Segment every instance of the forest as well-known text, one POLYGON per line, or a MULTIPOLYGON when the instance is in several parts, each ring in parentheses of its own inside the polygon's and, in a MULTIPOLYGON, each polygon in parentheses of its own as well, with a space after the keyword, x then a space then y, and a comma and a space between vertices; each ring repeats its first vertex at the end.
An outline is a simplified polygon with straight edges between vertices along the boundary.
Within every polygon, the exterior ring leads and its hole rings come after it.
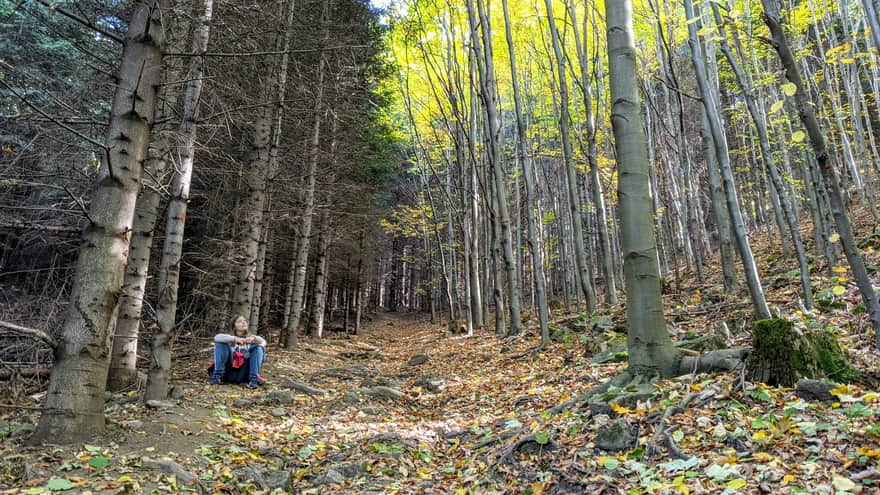
POLYGON ((880 191, 880 0, 222 0, 0 0, 0 494, 244 493, 483 494, 880 494, 880 191))

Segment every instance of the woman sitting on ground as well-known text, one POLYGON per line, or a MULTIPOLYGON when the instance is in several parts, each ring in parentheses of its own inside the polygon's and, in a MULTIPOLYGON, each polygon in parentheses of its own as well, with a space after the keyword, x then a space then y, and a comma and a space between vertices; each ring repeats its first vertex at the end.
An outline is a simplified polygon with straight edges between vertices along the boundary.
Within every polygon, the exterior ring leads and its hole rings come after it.
POLYGON ((233 320, 233 328, 232 335, 223 333, 217 334, 214 339, 214 362, 209 371, 211 384, 230 383, 247 383, 247 388, 254 389, 266 383, 260 375, 260 369, 263 363, 265 352, 266 340, 259 336, 249 334, 248 323, 247 319, 238 314, 233 320))

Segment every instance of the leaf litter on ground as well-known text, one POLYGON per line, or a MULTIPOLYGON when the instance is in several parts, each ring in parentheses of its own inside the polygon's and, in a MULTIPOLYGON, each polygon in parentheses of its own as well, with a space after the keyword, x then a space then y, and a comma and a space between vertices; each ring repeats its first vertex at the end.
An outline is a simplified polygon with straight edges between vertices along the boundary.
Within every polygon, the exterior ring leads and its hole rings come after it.
MULTIPOLYGON (((175 379, 186 386, 185 397, 168 408, 150 409, 138 403, 136 394, 115 394, 107 405, 108 431, 84 445, 27 447, 15 430, 38 419, 33 409, 0 410, 0 435, 7 436, 0 447, 0 494, 73 493, 267 493, 462 494, 667 493, 671 494, 798 493, 858 494, 880 491, 880 408, 873 337, 845 268, 816 266, 811 276, 821 302, 811 315, 799 308, 791 260, 778 256, 775 245, 761 238, 754 245, 775 311, 803 326, 833 329, 849 359, 864 373, 864 383, 833 388, 834 402, 805 402, 792 390, 744 382, 740 372, 691 375, 656 382, 634 401, 602 407, 581 403, 555 414, 549 410, 622 372, 625 362, 594 363, 591 358, 621 336, 624 303, 592 317, 554 312, 554 325, 573 328, 578 337, 555 342, 538 354, 523 354, 535 344, 537 333, 532 320, 523 339, 499 340, 487 329, 470 338, 444 338, 442 325, 429 323, 422 315, 377 313, 360 335, 344 339, 305 340, 296 352, 270 347, 265 372, 270 385, 255 392, 239 386, 211 386, 201 379, 209 353, 178 364, 175 379), (617 424, 624 425, 629 435, 621 451, 604 451, 597 446, 597 437, 617 424), (314 394, 280 386, 288 378, 328 393, 314 394), (402 393, 386 396, 371 393, 381 386, 402 393), (428 358, 417 366, 408 364, 416 353, 428 358), (440 390, 428 390, 428 379, 442 381, 440 390)), ((664 297, 670 329, 677 339, 712 332, 719 322, 727 321, 735 344, 747 343, 751 316, 746 294, 722 295, 717 259, 702 286, 688 273, 664 297)), ((864 251, 870 265, 879 265, 876 251, 870 245, 864 251)))

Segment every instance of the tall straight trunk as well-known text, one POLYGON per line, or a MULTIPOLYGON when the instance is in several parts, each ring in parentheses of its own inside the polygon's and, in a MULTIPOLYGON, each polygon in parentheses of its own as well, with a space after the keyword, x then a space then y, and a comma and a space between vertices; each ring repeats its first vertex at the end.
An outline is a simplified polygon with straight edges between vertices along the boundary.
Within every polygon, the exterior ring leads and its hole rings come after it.
MULTIPOLYGON (((609 306, 618 302, 616 291, 615 273, 609 233, 606 208, 603 193, 603 188, 599 173, 598 160, 596 122, 596 116, 593 109, 592 80, 587 53, 588 16, 585 11, 582 23, 582 34, 580 34, 577 25, 576 11, 573 3, 567 1, 566 6, 574 26, 573 32, 581 75, 580 86, 582 90, 585 112, 585 124, 587 147, 587 163, 590 169, 590 186, 593 204, 596 209, 596 220, 598 231, 603 273, 605 281, 605 301, 609 306)), ((599 39, 598 31, 594 29, 594 45, 598 48, 599 39)), ((594 60, 597 65, 600 57, 594 55, 594 60)), ((598 71, 597 66, 593 65, 594 70, 598 71)))
POLYGON ((542 345, 549 343, 549 313, 547 304, 545 279, 542 250, 540 245, 537 224, 540 220, 540 211, 537 207, 536 200, 536 187, 533 176, 533 159, 531 153, 531 146, 528 136, 527 122, 524 116, 516 66, 516 60, 507 0, 502 0, 502 4, 505 27, 505 31, 511 70, 511 79, 514 97, 518 143, 518 150, 521 154, 522 174, 525 182, 526 198, 525 213, 527 221, 529 251, 532 264, 532 272, 535 307, 538 316, 542 339, 542 345))
POLYGON ((725 199, 719 166, 714 151, 715 147, 705 110, 701 105, 701 133, 709 181, 711 204, 718 232, 718 240, 721 259, 723 285, 725 293, 731 293, 735 290, 737 283, 737 276, 733 256, 733 244, 730 226, 730 217, 725 199))
POLYGON ((675 374, 678 363, 677 353, 666 329, 662 306, 660 277, 652 225, 653 220, 646 138, 641 111, 633 41, 631 0, 606 0, 607 38, 612 108, 611 118, 618 161, 618 185, 621 247, 624 255, 625 284, 627 297, 628 354, 629 370, 633 375, 670 376, 675 374))
MULTIPOLYGON (((480 221, 482 217, 479 206, 478 189, 478 170, 476 161, 477 117, 477 85, 476 52, 472 49, 469 54, 469 85, 470 91, 467 132, 462 132, 462 137, 467 136, 468 158, 462 157, 461 179, 463 194, 468 193, 462 202, 467 204, 468 213, 462 226, 463 240, 466 245, 463 262, 463 268, 465 276, 465 295, 468 302, 466 308, 467 314, 467 334, 471 336, 474 329, 480 329, 486 325, 488 316, 484 309, 488 307, 488 294, 484 294, 483 289, 488 290, 488 276, 481 280, 480 265, 480 221), (468 164, 466 173, 464 164, 468 164)), ((490 239, 489 235, 483 235, 483 239, 490 239)), ((490 243, 484 242, 487 247, 490 243)))
POLYGON ((509 321, 508 335, 519 335, 521 320, 520 282, 518 278, 515 250, 519 250, 519 246, 514 247, 508 202, 508 189, 503 158, 503 135, 501 131, 501 118, 498 107, 497 88, 488 1, 484 6, 483 0, 476 0, 479 14, 481 31, 483 39, 484 67, 482 82, 485 105, 489 145, 488 156, 494 179, 497 211, 499 221, 502 258, 507 279, 507 290, 509 321))
POLYGON ((327 296, 326 287, 328 279, 327 266, 328 268, 328 250, 330 243, 330 231, 329 216, 326 211, 322 211, 319 226, 319 232, 316 249, 316 265, 314 285, 311 304, 311 311, 312 319, 310 327, 310 332, 312 336, 319 338, 323 336, 324 320, 324 316, 327 296))
POLYGON ((853 231, 844 207, 840 184, 835 165, 828 154, 824 135, 815 114, 815 110, 807 95, 797 62, 790 50, 783 29, 777 0, 762 0, 765 9, 763 18, 771 33, 771 42, 779 57, 788 80, 796 86, 796 91, 794 96, 799 116, 807 132, 811 146, 818 162, 822 177, 829 189, 828 194, 840 242, 860 291, 873 328, 875 332, 876 345, 880 348, 880 305, 855 241, 853 231))
MULTIPOLYGON (((737 244, 752 302, 756 315, 761 319, 770 318, 770 311, 763 292, 757 268, 745 230, 730 161, 727 143, 714 97, 709 87, 702 51, 697 33, 696 23, 688 23, 689 42, 697 83, 715 146, 715 151, 721 170, 732 227, 737 244)), ((684 0, 686 14, 688 19, 694 19, 693 0, 684 0)))
POLYGON ((241 243, 241 258, 236 259, 238 267, 233 289, 232 313, 249 319, 253 295, 253 289, 257 268, 257 261, 262 233, 264 208, 266 200, 266 177, 268 173, 269 148, 272 133, 271 114, 266 109, 255 121, 252 127, 251 148, 248 161, 245 181, 247 192, 242 208, 243 237, 241 243))
POLYGON ((504 315, 504 299, 503 294, 504 280, 501 268, 502 249, 500 237, 501 233, 500 220, 497 215, 498 205, 498 198, 497 194, 491 194, 490 220, 491 228, 491 267, 493 279, 492 295, 495 308, 495 324, 496 336, 501 337, 507 335, 507 332, 504 315))
POLYGON ((234 314, 242 315, 250 321, 252 330, 257 328, 259 309, 254 316, 251 311, 260 300, 261 281, 265 260, 265 242, 268 237, 270 197, 268 191, 278 166, 278 151, 282 129, 286 85, 295 1, 288 0, 285 24, 280 27, 284 34, 276 36, 275 49, 281 52, 274 75, 264 93, 275 98, 277 104, 265 107, 253 126, 252 148, 246 181, 248 192, 245 201, 243 222, 245 227, 242 243, 243 259, 235 282, 232 309, 234 314))
MULTIPOLYGON (((685 258, 688 265, 692 259, 699 283, 704 283, 702 255, 699 244, 699 228, 697 223, 696 212, 695 188, 691 186, 691 176, 692 164, 689 147, 686 137, 686 128, 683 98, 680 92, 674 91, 674 95, 677 111, 673 112, 672 106, 667 104, 667 109, 670 115, 670 119, 675 118, 678 124, 677 141, 677 157, 676 162, 680 164, 681 187, 678 186, 675 172, 671 175, 673 190, 674 203, 681 218, 680 231, 685 258), (683 205, 677 198, 684 198, 683 205)), ((662 17, 657 15, 657 32, 659 43, 663 47, 662 57, 666 67, 666 72, 669 82, 676 88, 681 87, 675 69, 675 53, 670 44, 675 45, 674 30, 670 22, 666 24, 666 32, 664 36, 662 17)), ((662 5, 667 20, 671 18, 669 3, 663 0, 662 5)), ((664 96, 668 99, 668 91, 664 91, 664 96)))
POLYGON ((166 154, 167 148, 162 147, 157 150, 157 156, 151 156, 144 162, 144 185, 136 203, 129 250, 115 331, 112 338, 113 344, 107 384, 107 389, 111 391, 120 391, 133 385, 137 379, 137 354, 139 333, 152 244, 162 196, 159 189, 162 185, 151 179, 167 175, 167 163, 164 156, 158 156, 158 153, 166 154))
MULTIPOLYGON (((159 299, 155 309, 159 330, 153 337, 151 363, 143 400, 161 400, 167 398, 171 367, 171 339, 176 317, 180 269, 183 247, 183 240, 195 151, 195 144, 200 96, 203 85, 204 61, 202 56, 195 56, 192 60, 185 92, 176 155, 180 161, 175 164, 175 173, 172 181, 167 216, 165 238, 158 276, 159 299)), ((193 37, 192 54, 203 54, 207 48, 213 9, 213 0, 204 0, 198 28, 193 37)))
MULTIPOLYGON (((119 305, 119 311, 112 340, 113 344, 107 384, 108 391, 118 391, 132 386, 137 379, 137 355, 139 331, 141 326, 144 297, 149 268, 155 229, 162 197, 163 182, 169 174, 168 159, 169 151, 176 132, 172 125, 163 123, 153 127, 144 167, 142 184, 135 208, 131 241, 119 305)), ((188 12, 177 12, 179 20, 175 23, 166 23, 169 49, 176 52, 185 50, 189 30, 188 12)), ((158 101, 155 118, 156 122, 164 122, 176 112, 181 90, 176 86, 163 85, 163 97, 158 101)), ((182 60, 165 60, 164 79, 166 83, 182 80, 183 66, 182 60)))
MULTIPOLYGON (((307 274, 307 267, 312 226, 315 209, 315 190, 317 167, 320 155, 320 148, 321 126, 324 104, 325 56, 321 54, 318 69, 318 78, 316 90, 309 158, 305 181, 306 185, 304 197, 304 210, 300 220, 297 249, 294 264, 292 284, 291 316, 283 333, 282 344, 285 348, 295 348, 297 344, 297 334, 304 308, 303 303, 307 274)), ((327 8, 326 3, 330 0, 325 0, 325 17, 327 8)))
POLYGON ((580 292, 587 298, 587 312, 592 313, 596 308, 596 300, 589 281, 592 279, 591 268, 588 263, 584 243, 583 231, 581 223, 581 206, 580 199, 577 193, 576 174, 573 161, 573 156, 569 130, 570 121, 569 116, 569 96, 566 70, 566 62, 563 55, 555 20, 553 13, 551 0, 545 0, 545 4, 555 59, 559 85, 560 108, 559 119, 560 132, 563 146, 563 156, 566 175, 566 182, 568 197, 568 205, 571 213, 573 229, 572 233, 574 240, 573 245, 576 262, 580 292))
POLYGON ((809 268, 803 243, 798 227, 798 223, 782 179, 777 168, 771 152, 769 138, 764 118, 758 111, 751 83, 751 78, 743 72, 728 45, 726 38, 727 34, 717 5, 712 2, 711 6, 720 36, 720 47, 734 73, 758 135, 762 160, 770 177, 773 188, 793 242, 801 274, 801 281, 804 297, 804 305, 807 310, 812 310, 813 302, 809 268))
MULTIPOLYGON (((251 304, 249 319, 249 329, 254 333, 259 333, 259 327, 261 312, 263 301, 264 280, 268 247, 269 228, 268 230, 269 211, 267 207, 263 212, 263 219, 264 225, 261 231, 260 241, 258 247, 258 255, 256 261, 251 304)), ((268 197, 265 205, 269 205, 268 197)))
POLYGON ((862 0, 862 4, 865 12, 865 18, 870 29, 871 39, 876 49, 880 51, 880 19, 878 19, 877 9, 874 0, 862 0))
POLYGON ((130 238, 127 234, 131 229, 141 177, 141 164, 146 157, 161 71, 164 36, 161 11, 168 3, 156 0, 137 2, 126 34, 106 139, 106 154, 97 178, 89 213, 89 224, 83 232, 69 304, 63 323, 43 409, 33 442, 70 443, 100 433, 104 428, 103 408, 112 333, 114 329, 130 238))

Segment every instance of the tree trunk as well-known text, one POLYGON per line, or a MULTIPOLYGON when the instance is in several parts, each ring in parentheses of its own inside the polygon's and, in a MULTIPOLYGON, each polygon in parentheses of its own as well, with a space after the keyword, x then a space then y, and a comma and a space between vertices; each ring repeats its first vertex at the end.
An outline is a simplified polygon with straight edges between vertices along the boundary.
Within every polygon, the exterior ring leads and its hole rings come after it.
POLYGON ((840 241, 861 294, 873 328, 875 332, 876 345, 880 348, 880 305, 863 260, 858 250, 850 223, 844 207, 838 175, 826 148, 825 138, 815 114, 815 110, 807 96, 797 63, 788 46, 779 12, 779 6, 776 0, 762 0, 765 11, 763 17, 771 33, 772 44, 778 55, 789 81, 796 85, 795 100, 799 116, 806 130, 824 180, 829 189, 828 194, 840 241))
POLYGON ((533 176, 533 160, 531 154, 531 145, 529 140, 527 123, 524 117, 516 67, 516 61, 507 0, 502 0, 505 28, 511 71, 511 78, 514 96, 518 142, 518 150, 521 154, 522 169, 526 192, 526 201, 525 214, 527 218, 528 238, 529 251, 532 263, 532 274, 534 291, 535 307, 538 316, 542 339, 542 345, 549 343, 549 313, 547 305, 545 276, 543 265, 544 261, 537 226, 541 213, 536 204, 536 187, 533 176))
POLYGON ((136 3, 125 39, 106 139, 107 152, 98 175, 89 212, 89 225, 84 229, 68 310, 62 325, 60 344, 55 350, 55 360, 43 409, 33 442, 70 443, 100 433, 104 428, 103 408, 112 333, 114 328, 129 244, 128 234, 131 229, 141 176, 141 164, 146 157, 161 71, 164 36, 161 10, 167 6, 166 2, 153 0, 136 3))
POLYGON ((262 277, 265 261, 265 243, 268 238, 270 197, 269 190, 278 167, 278 150, 280 143, 285 105, 286 86, 294 12, 295 1, 288 0, 286 22, 281 27, 285 36, 276 38, 275 49, 281 52, 274 75, 264 90, 265 95, 273 95, 276 101, 275 106, 266 106, 253 125, 252 147, 246 182, 248 191, 245 199, 243 221, 245 227, 241 242, 243 258, 235 281, 232 306, 233 314, 241 315, 248 319, 251 329, 255 331, 258 327, 259 309, 252 315, 252 310, 261 301, 262 277))
MULTIPOLYGON (((704 107, 715 146, 715 154, 720 165, 733 232, 736 239, 755 313, 760 318, 770 318, 770 312, 762 288, 757 268, 745 230, 729 157, 726 137, 723 131, 715 100, 709 87, 701 48, 695 23, 688 24, 689 40, 694 68, 703 107, 704 107)), ((694 14, 692 0, 684 0, 687 19, 694 19, 694 14)))
MULTIPOLYGON (((159 267, 158 281, 159 297, 156 307, 156 314, 159 331, 154 335, 151 360, 144 400, 161 400, 167 398, 171 367, 171 338, 176 318, 178 289, 185 225, 195 151, 198 111, 203 83, 204 59, 195 55, 187 77, 188 82, 185 93, 176 153, 180 160, 175 166, 175 173, 171 185, 162 258, 159 267)), ((208 44, 213 8, 213 0, 204 0, 198 28, 193 37, 192 53, 197 54, 205 53, 208 44)))
POLYGON ((561 45, 552 8, 552 0, 545 0, 545 4, 553 48, 556 60, 556 67, 559 83, 560 108, 559 123, 563 149, 563 156, 566 175, 569 209, 571 213, 573 229, 572 233, 578 277, 581 293, 587 298, 587 312, 592 313, 596 308, 596 300, 590 284, 592 270, 588 263, 584 243, 583 231, 581 223, 581 206, 580 199, 576 191, 576 172, 574 167, 572 149, 569 132, 569 96, 567 78, 565 71, 566 62, 562 52, 561 45))
MULTIPOLYGON (((141 190, 136 203, 132 234, 115 331, 113 335, 113 345, 107 385, 109 391, 120 391, 133 385, 137 379, 137 355, 139 331, 141 326, 144 298, 156 222, 158 218, 164 182, 169 172, 167 162, 171 141, 176 137, 176 130, 169 124, 163 123, 153 127, 144 168, 141 190)), ((189 31, 188 12, 176 12, 177 23, 166 27, 170 49, 175 52, 184 50, 189 31)), ((175 114, 180 94, 178 87, 163 85, 164 94, 157 105, 155 120, 160 123, 175 114)), ((164 79, 167 83, 182 79, 183 66, 182 60, 165 60, 164 79)))
MULTIPOLYGON (((779 173, 772 155, 769 138, 763 116, 758 111, 755 101, 750 78, 741 70, 728 45, 726 39, 727 34, 716 4, 711 5, 721 39, 719 43, 722 51, 735 74, 739 86, 746 103, 758 136, 762 159, 769 175, 781 210, 793 241, 794 246, 801 273, 801 281, 804 297, 804 305, 807 310, 812 310, 812 291, 809 277, 810 273, 805 251, 798 227, 798 222, 792 207, 781 177, 779 173)), ((784 237, 783 231, 779 234, 784 237)))
POLYGON ((304 197, 304 210, 301 217, 298 235, 297 250, 293 268, 291 316, 283 333, 282 344, 285 348, 295 348, 297 344, 297 334, 302 316, 307 270, 307 266, 312 226, 315 207, 315 189, 317 169, 320 153, 320 142, 323 107, 325 68, 325 56, 321 54, 318 69, 318 77, 313 118, 313 123, 308 166, 305 179, 306 185, 304 197))
POLYGON ((618 187, 620 218, 620 236, 624 259, 625 284, 627 297, 628 355, 630 373, 634 375, 669 376, 677 374, 678 356, 666 329, 662 306, 660 277, 652 225, 653 215, 649 184, 646 136, 641 111, 633 41, 631 0, 606 0, 607 40, 612 108, 611 117, 618 161, 618 187))
POLYGON ((310 332, 312 336, 319 338, 323 336, 324 322, 324 316, 326 305, 327 294, 326 289, 328 278, 327 268, 328 264, 328 250, 330 243, 330 232, 329 215, 325 210, 321 215, 319 226, 319 232, 316 249, 316 272, 311 307, 312 323, 310 326, 310 332))

